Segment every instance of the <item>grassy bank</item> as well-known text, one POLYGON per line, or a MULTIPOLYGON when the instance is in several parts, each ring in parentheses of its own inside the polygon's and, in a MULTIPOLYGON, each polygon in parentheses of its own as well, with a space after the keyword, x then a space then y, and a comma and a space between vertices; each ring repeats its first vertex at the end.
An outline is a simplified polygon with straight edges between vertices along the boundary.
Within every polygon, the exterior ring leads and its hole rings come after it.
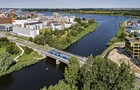
MULTIPOLYGON (((27 66, 29 66, 38 62, 39 61, 35 59, 43 57, 36 51, 34 51, 29 54, 25 53, 19 58, 17 62, 10 67, 7 71, 0 73, 0 77, 1 76, 12 73, 13 72, 17 71, 27 66)), ((5 50, 4 47, 3 50, 5 50)), ((26 49, 24 48, 23 48, 24 50, 26 49)), ((26 52, 26 51, 25 50, 25 52, 26 52)))
POLYGON ((100 56, 104 58, 104 57, 108 51, 109 51, 115 47, 119 46, 125 43, 122 42, 118 42, 116 43, 115 43, 107 48, 100 56))
POLYGON ((94 31, 95 31, 96 27, 97 29, 98 23, 96 22, 92 24, 87 28, 83 31, 79 33, 75 38, 74 36, 71 43, 69 43, 65 44, 62 49, 66 49, 68 47, 72 44, 76 42, 82 38, 84 36, 94 31))
POLYGON ((128 36, 126 31, 125 28, 124 26, 123 28, 123 23, 121 21, 119 24, 119 28, 116 34, 106 45, 109 46, 113 45, 115 43, 119 42, 123 42, 125 37, 128 36))
POLYGON ((77 23, 76 25, 72 25, 71 27, 63 29, 64 30, 57 30, 53 31, 50 29, 46 29, 48 28, 41 30, 41 31, 40 35, 37 35, 34 39, 34 43, 38 44, 39 45, 43 45, 47 44, 51 47, 53 47, 61 50, 66 49, 66 48, 80 39, 84 36, 94 31, 98 25, 99 24, 92 19, 87 20, 83 22, 82 21, 80 18, 76 18, 75 20, 77 23))

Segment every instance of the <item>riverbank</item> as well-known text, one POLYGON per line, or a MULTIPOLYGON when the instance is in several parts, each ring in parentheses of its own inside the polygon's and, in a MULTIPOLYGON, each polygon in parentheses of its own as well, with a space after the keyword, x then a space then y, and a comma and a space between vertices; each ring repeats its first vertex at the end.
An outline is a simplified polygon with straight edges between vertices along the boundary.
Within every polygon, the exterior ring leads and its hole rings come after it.
POLYGON ((98 22, 96 22, 92 19, 87 20, 89 21, 83 22, 82 22, 80 18, 75 18, 79 21, 75 21, 78 23, 74 25, 73 25, 70 27, 62 30, 58 30, 52 31, 52 30, 47 28, 42 31, 46 33, 41 33, 41 34, 36 36, 34 39, 34 43, 38 44, 39 45, 43 45, 48 44, 48 46, 56 48, 62 50, 64 50, 72 44, 76 42, 83 37, 89 33, 93 32, 97 27, 98 26, 98 22))
POLYGON ((76 37, 73 38, 71 43, 68 43, 64 45, 62 49, 64 50, 65 49, 71 45, 72 44, 76 42, 86 35, 90 33, 95 31, 98 25, 98 22, 96 22, 92 24, 87 28, 83 31, 79 33, 76 37))
POLYGON ((109 41, 106 45, 109 46, 113 45, 115 43, 120 42, 124 42, 124 38, 129 35, 127 33, 126 31, 124 26, 123 28, 123 22, 121 22, 120 21, 118 30, 115 36, 111 39, 109 41))
POLYGON ((88 11, 84 10, 80 10, 72 11, 74 10, 70 11, 61 11, 59 12, 66 13, 79 14, 99 14, 106 15, 119 16, 129 17, 136 18, 140 18, 139 13, 140 13, 139 9, 138 11, 136 10, 137 11, 131 10, 86 10, 88 11))
MULTIPOLYGON (((42 57, 38 52, 33 50, 31 53, 27 54, 26 52, 27 52, 25 48, 21 47, 24 49, 25 53, 21 56, 19 57, 17 62, 16 62, 7 70, 1 73, 0 72, 0 76, 6 75, 14 72, 24 68, 31 65, 36 64, 38 62, 37 58, 41 58, 42 57)), ((5 49, 3 49, 3 52, 5 52, 5 49)))

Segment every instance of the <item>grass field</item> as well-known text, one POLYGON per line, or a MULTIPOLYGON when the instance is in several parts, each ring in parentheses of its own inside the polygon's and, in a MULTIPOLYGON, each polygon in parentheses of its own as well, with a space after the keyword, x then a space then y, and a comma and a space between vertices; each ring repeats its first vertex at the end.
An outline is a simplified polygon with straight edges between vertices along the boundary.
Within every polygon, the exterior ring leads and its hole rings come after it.
MULTIPOLYGON (((36 51, 31 52, 33 53, 28 54, 24 53, 18 60, 15 64, 10 67, 7 71, 0 73, 0 77, 1 76, 12 73, 12 72, 17 71, 21 69, 27 67, 25 66, 29 66, 38 62, 37 58, 41 58, 42 56, 36 51)), ((1 48, 0 47, 0 51, 5 51, 6 50, 6 46, 1 48)), ((21 53, 20 51, 19 55, 21 53)), ((25 50, 24 47, 23 49, 25 50)), ((15 57, 14 55, 13 57, 15 57)))

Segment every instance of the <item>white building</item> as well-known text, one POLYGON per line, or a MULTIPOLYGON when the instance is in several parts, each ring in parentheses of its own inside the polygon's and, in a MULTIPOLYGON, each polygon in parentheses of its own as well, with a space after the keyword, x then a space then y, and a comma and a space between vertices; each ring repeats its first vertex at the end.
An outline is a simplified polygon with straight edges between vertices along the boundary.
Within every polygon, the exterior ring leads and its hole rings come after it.
POLYGON ((20 27, 24 27, 24 23, 27 23, 27 20, 14 20, 13 25, 16 25, 20 27))
POLYGON ((44 23, 42 22, 34 22, 30 23, 25 23, 24 26, 25 28, 32 29, 38 29, 39 30, 44 28, 44 23))
POLYGON ((75 19, 75 16, 72 16, 68 18, 68 22, 69 22, 73 23, 75 19))
POLYGON ((53 31, 58 30, 60 30, 64 29, 64 26, 60 24, 56 23, 51 23, 51 27, 53 31))
POLYGON ((69 28, 72 24, 73 23, 65 23, 64 26, 65 28, 69 28))
POLYGON ((13 27, 13 33, 17 33, 16 34, 28 37, 33 37, 33 38, 37 35, 39 35, 39 30, 33 29, 24 28, 18 27, 13 27))

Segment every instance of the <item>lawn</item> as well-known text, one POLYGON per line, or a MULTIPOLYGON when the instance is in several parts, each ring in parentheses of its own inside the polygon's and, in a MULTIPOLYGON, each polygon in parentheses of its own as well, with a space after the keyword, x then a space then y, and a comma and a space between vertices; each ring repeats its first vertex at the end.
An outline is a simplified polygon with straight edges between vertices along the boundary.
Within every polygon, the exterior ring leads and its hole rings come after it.
MULTIPOLYGON (((31 52, 33 53, 28 54, 24 53, 19 59, 18 57, 18 61, 7 70, 7 71, 0 73, 0 77, 1 76, 12 73, 12 72, 17 71, 21 69, 27 67, 25 66, 29 66, 38 62, 37 58, 41 58, 42 56, 36 51, 31 52)), ((4 47, 0 48, 0 50, 1 50, 5 51, 6 49, 6 47, 4 47)), ((21 53, 20 51, 19 55, 21 53)), ((23 49, 25 50, 24 47, 23 49)))

